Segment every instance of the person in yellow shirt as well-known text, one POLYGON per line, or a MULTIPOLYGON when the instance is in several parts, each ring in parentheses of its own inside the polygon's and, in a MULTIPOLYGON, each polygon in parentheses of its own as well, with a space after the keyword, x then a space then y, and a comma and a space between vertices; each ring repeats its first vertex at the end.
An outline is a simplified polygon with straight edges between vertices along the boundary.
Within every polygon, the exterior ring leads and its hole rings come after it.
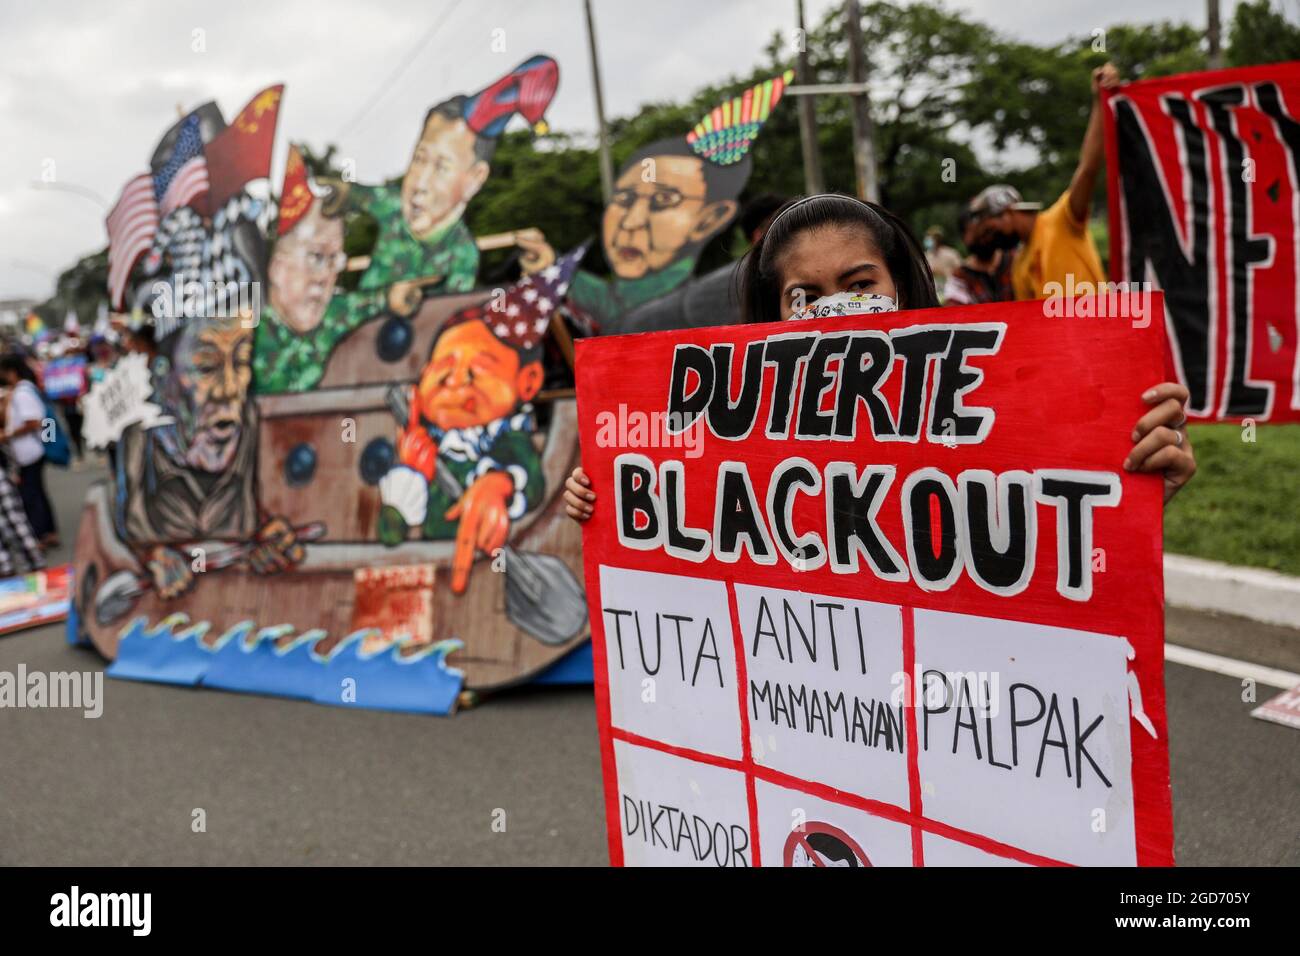
POLYGON ((1093 103, 1079 161, 1068 189, 1045 211, 1040 203, 1024 201, 1016 188, 1002 183, 985 188, 971 203, 971 211, 981 226, 981 240, 1008 251, 1018 246, 1012 270, 1012 283, 1016 300, 1029 300, 1060 294, 1083 283, 1098 283, 1106 281, 1100 258, 1087 227, 1092 194, 1104 160, 1101 90, 1117 88, 1121 80, 1115 65, 1108 63, 1092 72, 1093 103))

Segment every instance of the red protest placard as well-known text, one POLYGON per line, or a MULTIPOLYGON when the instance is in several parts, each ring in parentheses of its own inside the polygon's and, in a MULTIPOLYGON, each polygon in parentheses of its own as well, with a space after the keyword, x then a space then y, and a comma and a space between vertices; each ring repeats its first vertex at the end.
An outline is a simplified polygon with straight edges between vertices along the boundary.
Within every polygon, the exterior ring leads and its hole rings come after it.
POLYGON ((1122 471, 1144 391, 1163 377, 1159 328, 1123 319, 1051 319, 1040 302, 603 338, 579 343, 577 373, 582 461, 598 498, 584 541, 610 853, 613 864, 723 865, 1170 864, 1172 832, 1162 670, 1161 480, 1122 471))
POLYGON ((1147 283, 1166 292, 1169 353, 1175 373, 1189 389, 1188 413, 1195 420, 1300 421, 1300 103, 1300 63, 1292 62, 1154 79, 1125 85, 1106 99, 1105 124, 1108 175, 1111 273, 1114 282, 1147 283))

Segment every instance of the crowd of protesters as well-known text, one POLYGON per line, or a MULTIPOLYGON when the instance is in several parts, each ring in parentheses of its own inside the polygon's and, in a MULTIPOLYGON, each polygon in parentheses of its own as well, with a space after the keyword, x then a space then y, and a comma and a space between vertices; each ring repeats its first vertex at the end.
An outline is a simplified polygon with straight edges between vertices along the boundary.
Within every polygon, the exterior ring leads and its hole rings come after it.
POLYGON ((1064 287, 1072 275, 1074 286, 1105 281, 1101 260, 1088 228, 1091 201, 1104 160, 1101 91, 1118 87, 1121 78, 1113 65, 1108 64, 1092 72, 1093 106, 1077 165, 1067 190, 1045 210, 1039 202, 1026 202, 1015 187, 1003 183, 987 187, 958 213, 958 232, 969 253, 959 265, 941 274, 933 257, 931 263, 944 304, 954 305, 1043 298, 1051 286, 1064 287))
POLYGON ((60 545, 58 522, 46 488, 46 466, 80 467, 88 455, 82 432, 84 400, 92 385, 103 378, 123 351, 147 351, 153 346, 147 332, 109 330, 106 334, 93 334, 84 339, 76 330, 29 339, 12 338, 4 342, 0 358, 0 578, 46 568, 46 554, 60 545))

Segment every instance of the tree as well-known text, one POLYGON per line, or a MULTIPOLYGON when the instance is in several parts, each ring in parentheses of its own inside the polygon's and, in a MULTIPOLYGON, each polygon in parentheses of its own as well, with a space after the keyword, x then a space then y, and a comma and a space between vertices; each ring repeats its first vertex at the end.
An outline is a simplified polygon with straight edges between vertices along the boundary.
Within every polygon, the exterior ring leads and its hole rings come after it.
MULTIPOLYGON (((1206 69, 1207 58, 1202 28, 1188 23, 1117 24, 1049 46, 1018 41, 935 0, 902 3, 876 0, 861 7, 882 198, 919 232, 932 223, 951 224, 960 206, 992 181, 1011 181, 1028 197, 1050 201, 1066 189, 1076 164, 1091 105, 1089 72, 1111 59, 1128 80, 1206 69)), ((536 139, 524 131, 503 136, 493 160, 493 173, 467 209, 466 221, 476 236, 531 226, 540 227, 559 252, 599 234, 602 208, 595 145, 581 138, 556 133, 536 139)), ((795 52, 779 31, 751 71, 703 87, 684 102, 653 102, 609 123, 615 164, 623 164, 636 149, 658 139, 682 135, 719 102, 794 65, 795 52)), ((1228 30, 1227 62, 1238 65, 1300 59, 1300 27, 1288 20, 1272 0, 1243 0, 1236 8, 1228 30)), ((800 194, 803 182, 797 111, 788 100, 773 113, 751 151, 754 172, 741 202, 759 193, 800 194)), ((815 100, 827 188, 851 193, 855 187, 848 96, 823 94, 815 100)), ((806 36, 813 83, 843 82, 848 74, 843 5, 836 4, 806 36)), ((728 262, 744 248, 744 240, 734 231, 715 238, 700 254, 700 271, 728 262)), ((344 240, 348 255, 365 255, 375 242, 375 224, 366 217, 355 217, 344 240)), ((334 145, 319 151, 303 147, 304 159, 313 175, 341 175, 334 145)), ((485 254, 480 281, 498 282, 513 271, 512 251, 485 254)), ((1105 210, 1103 181, 1092 209, 1099 219, 1105 210)), ((67 297, 46 303, 61 322, 67 297)), ((603 269, 599 254, 588 257, 587 268, 603 269)), ((81 315, 89 302, 73 305, 81 315)))
POLYGON ((1288 21, 1280 10, 1275 8, 1271 0, 1245 0, 1236 7, 1229 29, 1228 43, 1225 51, 1227 63, 1232 66, 1240 66, 1296 60, 1300 59, 1300 28, 1288 21))
POLYGON ((83 326, 93 325, 101 304, 105 303, 108 271, 107 248, 83 257, 59 275, 54 296, 36 306, 34 310, 46 325, 52 328, 61 328, 69 311, 75 312, 79 323, 83 326))
MULTIPOLYGON (((594 151, 561 134, 535 138, 526 131, 508 133, 501 138, 493 157, 491 175, 467 209, 466 221, 473 235, 480 236, 532 227, 540 228, 559 255, 591 237, 599 229, 602 207, 598 165, 594 151)), ((517 255, 514 249, 485 254, 480 270, 480 282, 503 281, 517 255)))

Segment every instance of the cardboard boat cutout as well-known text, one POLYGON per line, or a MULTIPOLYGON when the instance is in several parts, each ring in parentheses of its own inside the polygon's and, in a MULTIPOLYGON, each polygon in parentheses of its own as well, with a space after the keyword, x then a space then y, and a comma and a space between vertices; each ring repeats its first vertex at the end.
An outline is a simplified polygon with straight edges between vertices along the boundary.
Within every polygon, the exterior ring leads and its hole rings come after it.
POLYGON ((380 541, 379 523, 397 510, 381 499, 386 473, 405 468, 406 432, 429 432, 445 454, 429 471, 426 498, 468 492, 483 472, 464 474, 483 449, 450 446, 483 427, 437 428, 438 413, 395 422, 394 406, 410 409, 446 325, 480 334, 457 354, 535 352, 557 300, 560 266, 503 290, 472 290, 478 250, 459 217, 489 171, 493 142, 517 112, 539 132, 559 78, 553 59, 535 55, 475 95, 452 97, 427 112, 401 187, 311 183, 297 150, 290 151, 271 251, 231 239, 231 220, 209 209, 217 181, 240 225, 272 230, 246 182, 266 174, 274 120, 261 93, 228 128, 212 103, 179 121, 164 137, 134 194, 130 183, 109 224, 116 302, 146 303, 155 314, 161 353, 152 368, 161 414, 125 420, 115 434, 116 474, 89 494, 77 541, 76 633, 114 660, 111 674, 297 695, 336 704, 448 711, 461 685, 488 688, 523 680, 565 655, 587 637, 585 601, 578 581, 579 532, 560 512, 556 493, 577 455, 573 399, 504 390, 510 409, 496 435, 530 463, 531 501, 509 518, 505 546, 486 549, 457 547, 458 521, 444 518, 436 528, 406 528, 380 541), (380 230, 355 292, 335 292, 345 216, 355 211, 373 216, 380 230), (269 299, 253 311, 219 298, 229 274, 267 277, 269 299), (440 150, 465 156, 461 189, 439 193, 430 186, 429 155, 440 150), (372 592, 397 592, 400 578, 419 578, 418 600, 379 611, 392 628, 374 627, 372 592), (519 320, 513 296, 532 310, 527 337, 492 332, 494 319, 519 320), (245 151, 215 150, 212 142, 230 128, 258 136, 245 151), (152 223, 146 234, 121 232, 123 216, 152 223), (184 186, 206 161, 208 188, 184 186), (535 428, 532 398, 538 400, 545 427, 535 428))
MULTIPOLYGON (((509 546, 497 561, 480 553, 464 593, 454 594, 448 585, 455 542, 412 540, 391 548, 375 540, 381 498, 374 474, 363 474, 364 448, 394 441, 394 417, 387 397, 394 384, 412 386, 442 324, 462 308, 487 301, 483 292, 426 299, 413 321, 413 346, 397 368, 377 358, 378 335, 388 316, 378 316, 339 345, 319 388, 311 393, 258 396, 257 481, 262 507, 300 529, 322 528, 304 544, 305 556, 292 570, 269 576, 236 564, 224 565, 218 551, 232 542, 184 542, 186 556, 200 548, 207 564, 180 601, 165 600, 149 587, 103 611, 104 587, 114 575, 148 576, 135 551, 117 535, 112 517, 114 488, 107 482, 92 488, 76 542, 77 604, 80 630, 107 658, 117 658, 124 637, 144 644, 146 629, 182 612, 187 626, 207 623, 196 643, 216 655, 231 630, 243 628, 244 655, 261 641, 278 653, 307 641, 312 655, 327 660, 354 637, 355 569, 433 563, 433 641, 398 645, 388 651, 395 666, 407 669, 445 641, 463 642, 454 662, 468 688, 489 689, 525 680, 564 656, 587 637, 584 597, 578 582, 581 568, 581 529, 565 516, 558 494, 512 525, 509 546), (561 588, 581 610, 581 622, 564 636, 551 622, 561 588), (316 463, 307 476, 288 467, 304 447, 316 450, 316 463), (356 442, 339 441, 341 419, 354 421, 356 442)), ((572 397, 551 402, 548 427, 534 436, 546 488, 557 489, 577 462, 576 411, 572 397)))
MULTIPOLYGON (((512 244, 513 235, 471 238, 460 216, 489 173, 495 141, 516 113, 542 133, 559 70, 550 57, 533 56, 476 94, 451 97, 426 112, 404 176, 383 185, 312 179, 297 148, 291 148, 275 216, 248 183, 267 174, 281 86, 258 94, 228 127, 214 104, 206 104, 167 130, 146 173, 129 182, 110 218, 110 296, 153 311, 160 349, 150 366, 156 409, 146 416, 122 412, 109 388, 138 394, 140 370, 125 362, 122 382, 97 386, 114 444, 115 475, 89 493, 76 543, 75 610, 69 632, 113 660, 111 675, 301 697, 335 705, 450 712, 462 687, 486 691, 533 678, 565 659, 577 660, 589 632, 581 574, 581 528, 562 511, 562 480, 579 461, 573 391, 545 392, 542 345, 549 338, 573 355, 561 312, 666 291, 690 275, 694 250, 729 222, 748 172, 747 150, 789 77, 760 84, 716 110, 680 141, 656 143, 645 154, 665 167, 662 185, 694 176, 715 188, 666 262, 618 264, 615 277, 646 280, 606 287, 577 270, 585 249, 575 249, 502 289, 473 289, 480 249, 512 244), (378 237, 369 255, 349 261, 342 250, 346 219, 355 214, 374 218, 378 237), (244 301, 242 283, 265 281, 266 301, 244 301), (353 290, 336 287, 344 269, 361 273, 353 290)), ((651 202, 639 192, 613 200, 606 214, 606 255, 616 255, 609 224, 630 203, 651 202)))

